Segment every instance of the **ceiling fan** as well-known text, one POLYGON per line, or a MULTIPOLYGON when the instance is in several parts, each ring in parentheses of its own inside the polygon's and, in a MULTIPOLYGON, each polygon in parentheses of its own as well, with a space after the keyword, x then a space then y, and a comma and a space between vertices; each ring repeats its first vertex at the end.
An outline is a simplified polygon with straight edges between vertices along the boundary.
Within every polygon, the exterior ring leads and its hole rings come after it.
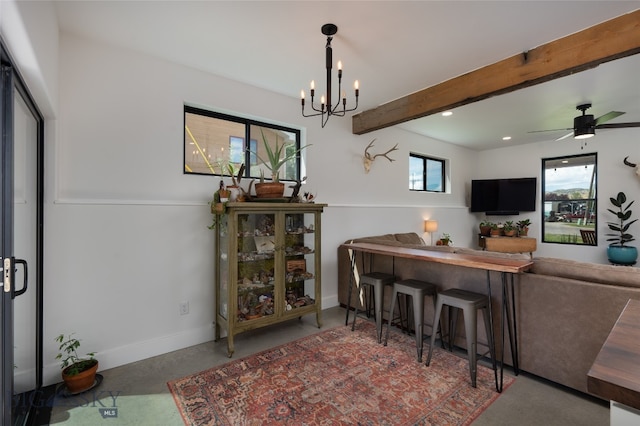
POLYGON ((582 111, 582 115, 578 116, 574 118, 574 124, 573 128, 557 129, 534 131, 528 133, 568 130, 573 131, 555 140, 557 141, 562 140, 572 135, 577 139, 583 139, 591 137, 595 135, 595 129, 608 128, 617 128, 640 127, 640 122, 618 123, 603 124, 606 122, 626 113, 624 112, 616 111, 612 111, 595 119, 592 114, 586 114, 586 110, 593 106, 589 103, 585 104, 577 105, 576 109, 582 111))

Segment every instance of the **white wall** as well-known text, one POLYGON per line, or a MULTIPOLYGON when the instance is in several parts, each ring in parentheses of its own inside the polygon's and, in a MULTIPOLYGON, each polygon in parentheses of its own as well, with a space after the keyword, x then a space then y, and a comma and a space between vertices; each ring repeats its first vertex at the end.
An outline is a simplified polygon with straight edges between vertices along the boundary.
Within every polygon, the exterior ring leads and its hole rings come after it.
MULTIPOLYGON (((205 341, 213 338, 213 246, 207 202, 218 184, 214 177, 182 175, 183 107, 184 102, 300 127, 311 148, 306 150, 308 179, 304 190, 316 193, 319 201, 329 205, 323 218, 323 307, 337 304, 336 246, 349 238, 391 232, 421 232, 424 218, 439 220, 439 233, 448 232, 457 246, 474 247, 478 219, 467 211, 469 181, 475 177, 540 176, 540 157, 561 155, 562 145, 548 144, 478 153, 395 129, 386 129, 362 136, 351 134, 351 119, 332 118, 323 130, 317 121, 300 117, 298 100, 127 51, 62 34, 59 49, 55 73, 45 67, 44 90, 34 93, 38 103, 56 98, 45 93, 59 93, 59 110, 54 102, 56 121, 47 121, 45 239, 45 383, 59 381, 53 337, 62 332, 78 332, 86 349, 98 351, 102 368, 108 368, 205 341), (409 151, 450 159, 452 176, 450 194, 411 193, 406 189, 409 151), (392 153, 393 163, 378 157, 369 175, 363 172, 362 153, 371 139, 376 138, 374 152, 385 151, 398 142, 399 150, 392 153), (190 303, 190 314, 180 317, 178 306, 182 300, 190 303)), ((604 249, 541 247, 540 253, 565 257, 568 252, 604 249)), ((612 181, 621 180, 631 169, 624 167, 612 173, 612 181)), ((39 58, 49 46, 37 42, 32 48, 39 58)), ((618 140, 630 140, 631 132, 619 131, 618 140)), ((606 166, 604 153, 599 159, 601 170, 606 166)))
MULTIPOLYGON (((336 247, 348 238, 387 232, 422 232, 422 221, 428 217, 439 219, 441 232, 449 232, 458 245, 471 245, 473 220, 467 213, 464 188, 473 168, 471 151, 390 128, 364 137, 351 134, 349 119, 332 118, 323 130, 315 120, 300 118, 297 100, 138 54, 67 35, 60 36, 60 105, 58 135, 49 151, 53 165, 47 172, 56 184, 48 200, 46 259, 47 263, 46 342, 62 331, 74 330, 84 337, 84 345, 99 352, 102 369, 213 339, 213 244, 207 203, 217 186, 218 178, 182 174, 183 127, 182 108, 187 103, 301 127, 307 142, 313 145, 306 151, 308 180, 304 189, 316 194, 319 202, 329 204, 323 219, 323 307, 337 304, 336 247), (407 188, 409 150, 448 159, 454 164, 451 194, 412 194, 407 188), (369 174, 364 173, 361 154, 372 138, 377 138, 373 152, 385 151, 398 142, 399 150, 392 153, 393 162, 378 158, 369 174), (70 298, 88 304, 72 315, 64 302, 70 298), (190 303, 190 315, 180 316, 178 306, 182 300, 190 303), (85 324, 77 318, 91 318, 85 324)), ((46 371, 51 380, 57 380, 57 366, 52 363, 46 371)), ((54 359, 54 346, 45 348, 45 360, 54 359)))

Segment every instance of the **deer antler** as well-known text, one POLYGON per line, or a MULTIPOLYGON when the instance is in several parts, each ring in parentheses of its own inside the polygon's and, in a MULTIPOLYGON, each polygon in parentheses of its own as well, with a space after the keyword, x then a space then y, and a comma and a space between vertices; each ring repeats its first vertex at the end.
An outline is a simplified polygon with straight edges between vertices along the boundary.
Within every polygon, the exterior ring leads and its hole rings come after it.
POLYGON ((363 162, 365 170, 365 173, 369 173, 371 165, 376 158, 381 156, 387 158, 391 162, 396 161, 387 155, 393 151, 398 150, 398 143, 393 147, 384 153, 380 154, 371 155, 368 151, 373 145, 376 139, 373 139, 365 149, 363 158, 363 162))

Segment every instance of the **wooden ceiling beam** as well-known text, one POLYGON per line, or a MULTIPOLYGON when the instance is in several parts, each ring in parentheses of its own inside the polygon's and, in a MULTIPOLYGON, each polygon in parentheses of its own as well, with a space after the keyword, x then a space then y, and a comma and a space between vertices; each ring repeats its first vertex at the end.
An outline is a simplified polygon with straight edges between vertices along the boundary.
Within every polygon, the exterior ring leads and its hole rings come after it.
POLYGON ((352 118, 352 132, 359 135, 444 111, 502 94, 538 84, 598 66, 599 64, 640 53, 640 9, 570 35, 449 80, 355 115, 352 118))

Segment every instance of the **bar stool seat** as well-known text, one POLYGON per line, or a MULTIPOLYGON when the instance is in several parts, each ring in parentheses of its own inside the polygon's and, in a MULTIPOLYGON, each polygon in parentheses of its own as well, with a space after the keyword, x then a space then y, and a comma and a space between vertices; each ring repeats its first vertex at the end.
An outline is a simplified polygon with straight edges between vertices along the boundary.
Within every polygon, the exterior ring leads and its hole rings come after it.
MULTIPOLYGON (((414 279, 405 279, 407 280, 396 281, 393 285, 393 290, 389 314, 391 318, 395 308, 395 302, 398 294, 403 294, 412 297, 414 318, 415 336, 417 352, 417 358, 418 362, 422 362, 423 342, 424 306, 424 300, 425 296, 432 296, 435 309, 436 301, 437 288, 434 284, 414 279)), ((391 326, 391 319, 388 324, 384 344, 386 347, 391 326)), ((435 336, 438 325, 434 325, 432 329, 432 336, 435 336)))
MULTIPOLYGON (((492 361, 493 369, 496 370, 496 362, 493 329, 490 323, 488 312, 490 300, 487 295, 472 292, 455 288, 451 288, 443 291, 437 294, 434 321, 434 328, 439 324, 442 308, 445 305, 449 307, 451 312, 451 308, 457 308, 455 314, 449 316, 451 324, 449 328, 449 348, 451 349, 455 336, 456 322, 458 310, 462 310, 465 324, 465 337, 469 362, 469 368, 472 387, 476 387, 477 367, 477 310, 482 310, 483 314, 489 349, 492 361)), ((435 340, 435 334, 431 334, 431 342, 426 363, 427 367, 430 362, 432 354, 432 350, 435 340)))
MULTIPOLYGON (((374 295, 374 313, 376 324, 377 341, 381 344, 382 330, 382 320, 383 304, 384 290, 385 286, 393 285, 396 279, 395 275, 381 272, 369 272, 360 276, 360 291, 364 291, 364 286, 368 286, 373 287, 374 295)), ((354 317, 352 325, 352 332, 355 328, 355 325, 358 312, 358 306, 356 303, 354 317)))

